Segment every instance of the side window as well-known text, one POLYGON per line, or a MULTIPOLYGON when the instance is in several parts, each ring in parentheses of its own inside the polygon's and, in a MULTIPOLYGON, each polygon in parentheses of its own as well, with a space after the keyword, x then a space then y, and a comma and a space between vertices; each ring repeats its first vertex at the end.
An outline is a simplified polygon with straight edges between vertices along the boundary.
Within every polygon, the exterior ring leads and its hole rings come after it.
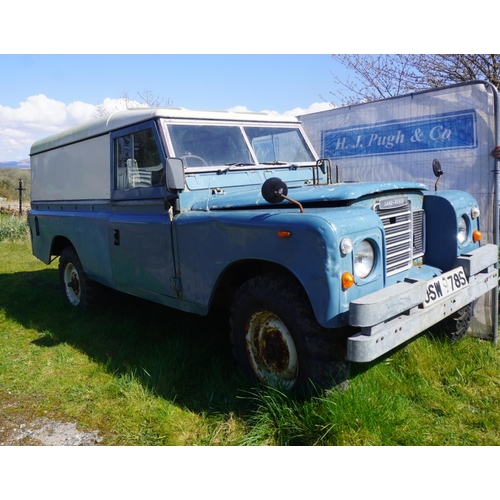
POLYGON ((154 134, 150 128, 114 138, 114 159, 115 185, 116 189, 124 189, 159 186, 163 184, 163 167, 154 134))

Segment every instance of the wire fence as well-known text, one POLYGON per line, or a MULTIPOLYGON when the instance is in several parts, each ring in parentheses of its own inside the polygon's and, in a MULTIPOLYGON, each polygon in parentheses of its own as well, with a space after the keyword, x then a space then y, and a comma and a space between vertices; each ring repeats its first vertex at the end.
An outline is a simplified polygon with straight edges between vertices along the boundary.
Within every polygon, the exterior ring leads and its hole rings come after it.
POLYGON ((14 200, 0 200, 0 213, 7 213, 15 215, 26 215, 31 208, 30 202, 23 202, 20 208, 19 202, 14 200))

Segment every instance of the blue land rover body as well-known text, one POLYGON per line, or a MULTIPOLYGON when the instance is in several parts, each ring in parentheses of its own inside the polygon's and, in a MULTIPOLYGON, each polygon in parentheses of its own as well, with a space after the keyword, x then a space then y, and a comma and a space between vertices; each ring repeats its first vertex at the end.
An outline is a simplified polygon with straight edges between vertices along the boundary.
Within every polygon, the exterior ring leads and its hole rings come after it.
POLYGON ((203 315, 216 305, 228 306, 234 354, 243 373, 262 382, 302 388, 311 383, 320 389, 346 382, 349 362, 369 362, 437 324, 452 338, 461 337, 468 329, 474 301, 497 285, 497 246, 480 244, 480 216, 476 200, 464 191, 432 191, 417 182, 340 183, 330 161, 318 158, 297 119, 263 114, 191 111, 180 109, 138 109, 118 112, 37 142, 31 148, 32 206, 29 216, 33 254, 47 264, 59 255, 59 273, 63 298, 82 311, 93 308, 103 285, 171 307, 203 315))

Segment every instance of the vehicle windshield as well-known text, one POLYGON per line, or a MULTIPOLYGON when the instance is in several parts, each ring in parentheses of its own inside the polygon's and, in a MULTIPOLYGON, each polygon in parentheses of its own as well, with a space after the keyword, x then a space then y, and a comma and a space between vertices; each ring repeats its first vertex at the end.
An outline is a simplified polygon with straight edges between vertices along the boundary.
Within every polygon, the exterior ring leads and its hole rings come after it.
POLYGON ((313 162, 315 160, 298 129, 292 128, 247 127, 244 130, 251 144, 259 163, 268 163, 285 162, 289 163, 300 162, 313 162))
POLYGON ((304 140, 299 130, 295 128, 277 127, 225 125, 187 124, 168 124, 167 128, 173 148, 172 155, 182 159, 186 168, 197 168, 218 167, 243 168, 257 164, 284 164, 300 162, 315 162, 314 157, 304 140), (252 147, 253 151, 248 147, 249 143, 252 147))
POLYGON ((197 167, 222 166, 234 163, 254 164, 254 161, 239 127, 235 126, 200 125, 168 125, 168 129, 174 150, 175 156, 183 160, 186 167, 197 167))

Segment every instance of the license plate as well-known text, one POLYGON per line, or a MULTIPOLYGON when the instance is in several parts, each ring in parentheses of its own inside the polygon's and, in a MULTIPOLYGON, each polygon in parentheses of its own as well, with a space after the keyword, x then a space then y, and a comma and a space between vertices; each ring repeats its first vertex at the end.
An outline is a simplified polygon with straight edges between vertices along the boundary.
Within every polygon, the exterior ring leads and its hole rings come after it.
POLYGON ((427 287, 427 298, 423 304, 423 307, 427 307, 444 298, 468 286, 468 282, 462 266, 453 270, 443 274, 429 281, 427 287))

